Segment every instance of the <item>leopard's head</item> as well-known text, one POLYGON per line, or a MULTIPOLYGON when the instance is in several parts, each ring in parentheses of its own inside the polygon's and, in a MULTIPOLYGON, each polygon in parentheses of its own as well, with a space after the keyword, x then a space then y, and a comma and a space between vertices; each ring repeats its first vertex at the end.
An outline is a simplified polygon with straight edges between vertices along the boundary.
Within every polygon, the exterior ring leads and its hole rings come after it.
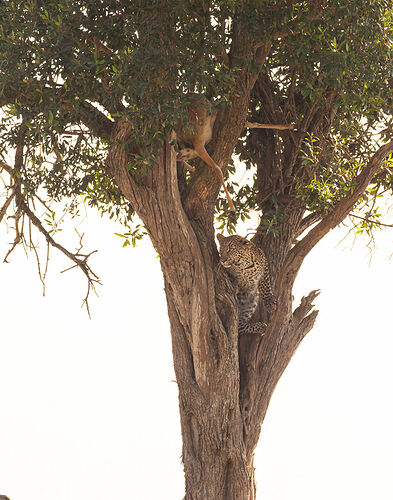
POLYGON ((235 266, 241 266, 244 261, 245 253, 247 253, 247 247, 252 245, 247 239, 242 237, 238 235, 233 235, 226 237, 218 233, 217 237, 219 242, 220 248, 219 252, 220 254, 220 262, 223 267, 228 268, 235 266))

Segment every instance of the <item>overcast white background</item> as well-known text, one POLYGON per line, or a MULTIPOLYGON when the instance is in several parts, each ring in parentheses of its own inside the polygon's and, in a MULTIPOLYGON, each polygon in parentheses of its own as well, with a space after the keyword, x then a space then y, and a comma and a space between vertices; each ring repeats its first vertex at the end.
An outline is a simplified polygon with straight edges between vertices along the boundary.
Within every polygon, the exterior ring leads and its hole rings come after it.
MULTIPOLYGON (((44 299, 33 256, 26 259, 20 248, 12 255, 10 264, 0 264, 0 492, 15 500, 181 500, 184 491, 176 384, 172 364, 169 327, 159 261, 147 238, 136 249, 122 248, 120 238, 112 234, 121 228, 89 212, 85 241, 87 250, 100 249, 90 262, 105 284, 91 300, 92 320, 80 306, 87 285, 78 271, 59 274, 69 263, 53 249, 44 299)), ((360 241, 351 251, 351 239, 337 246, 347 231, 342 228, 327 236, 307 259, 297 281, 295 293, 296 301, 313 289, 323 289, 315 304, 320 311, 315 328, 302 343, 277 387, 264 424, 255 459, 258 498, 265 500, 393 500, 393 444, 392 363, 393 339, 392 312, 392 272, 393 233, 388 230, 377 238, 378 249, 369 266, 369 252, 360 241)), ((0 232, 0 248, 3 257, 13 236, 0 232)), ((77 242, 64 234, 70 248, 77 242)))

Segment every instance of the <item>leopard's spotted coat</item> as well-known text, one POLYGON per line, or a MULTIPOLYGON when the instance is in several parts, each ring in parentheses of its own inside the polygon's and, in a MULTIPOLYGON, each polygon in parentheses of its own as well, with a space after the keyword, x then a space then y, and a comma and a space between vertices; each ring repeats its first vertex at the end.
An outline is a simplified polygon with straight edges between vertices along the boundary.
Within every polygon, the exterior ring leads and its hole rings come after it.
POLYGON ((271 288, 269 269, 266 257, 263 251, 247 239, 237 235, 233 235, 228 237, 218 234, 217 236, 220 246, 220 263, 235 280, 238 286, 238 291, 237 295, 239 312, 238 323, 238 328, 239 334, 263 334, 266 327, 265 323, 257 322, 250 325, 250 320, 255 311, 260 295, 263 303, 269 312, 276 308, 276 299, 273 294, 271 288))

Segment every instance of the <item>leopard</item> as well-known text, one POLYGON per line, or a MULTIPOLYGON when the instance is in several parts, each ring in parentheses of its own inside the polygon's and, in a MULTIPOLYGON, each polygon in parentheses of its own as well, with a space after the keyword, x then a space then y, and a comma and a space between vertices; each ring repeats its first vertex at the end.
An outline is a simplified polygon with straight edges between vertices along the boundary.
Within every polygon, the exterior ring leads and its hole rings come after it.
POLYGON ((264 252, 252 242, 245 238, 238 235, 233 235, 226 237, 219 233, 217 237, 220 247, 220 263, 231 277, 237 283, 238 319, 238 335, 253 334, 263 335, 266 329, 267 324, 260 322, 250 323, 250 320, 256 310, 260 296, 268 313, 272 312, 276 309, 277 301, 272 291, 268 261, 264 252))

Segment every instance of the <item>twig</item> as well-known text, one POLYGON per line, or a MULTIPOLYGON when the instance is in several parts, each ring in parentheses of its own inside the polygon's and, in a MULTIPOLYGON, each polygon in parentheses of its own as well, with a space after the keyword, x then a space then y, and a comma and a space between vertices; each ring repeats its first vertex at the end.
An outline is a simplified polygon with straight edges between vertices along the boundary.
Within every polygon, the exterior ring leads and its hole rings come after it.
POLYGON ((36 245, 35 245, 30 236, 30 249, 32 249, 34 251, 36 259, 39 278, 42 284, 43 288, 43 296, 45 296, 45 276, 42 275, 41 268, 40 257, 39 257, 36 245))
POLYGON ((15 236, 14 240, 10 249, 5 256, 3 260, 3 263, 8 263, 7 259, 9 257, 16 247, 22 240, 22 235, 23 231, 20 231, 19 226, 19 222, 20 218, 22 215, 21 211, 18 209, 14 216, 15 222, 15 236))
POLYGON ((0 210, 0 222, 1 222, 5 215, 12 201, 15 196, 15 189, 13 189, 11 194, 7 199, 0 210))
POLYGON ((388 224, 373 220, 372 220, 368 218, 353 214, 354 213, 349 213, 348 215, 355 218, 360 219, 367 222, 381 226, 391 228, 393 228, 393 224, 388 224))
POLYGON ((313 212, 301 220, 300 225, 296 233, 295 234, 295 238, 297 238, 307 229, 313 224, 317 222, 322 218, 323 214, 319 212, 313 212))
POLYGON ((85 305, 90 318, 90 311, 88 301, 91 288, 95 291, 95 283, 101 284, 99 277, 93 272, 87 262, 88 259, 95 251, 85 255, 78 253, 80 252, 74 254, 55 241, 49 233, 43 226, 38 217, 30 210, 21 193, 18 193, 16 199, 17 204, 21 209, 29 218, 33 224, 43 235, 48 243, 59 250, 75 263, 75 265, 68 269, 79 267, 85 275, 88 281, 88 288, 87 293, 83 301, 82 306, 85 305))

